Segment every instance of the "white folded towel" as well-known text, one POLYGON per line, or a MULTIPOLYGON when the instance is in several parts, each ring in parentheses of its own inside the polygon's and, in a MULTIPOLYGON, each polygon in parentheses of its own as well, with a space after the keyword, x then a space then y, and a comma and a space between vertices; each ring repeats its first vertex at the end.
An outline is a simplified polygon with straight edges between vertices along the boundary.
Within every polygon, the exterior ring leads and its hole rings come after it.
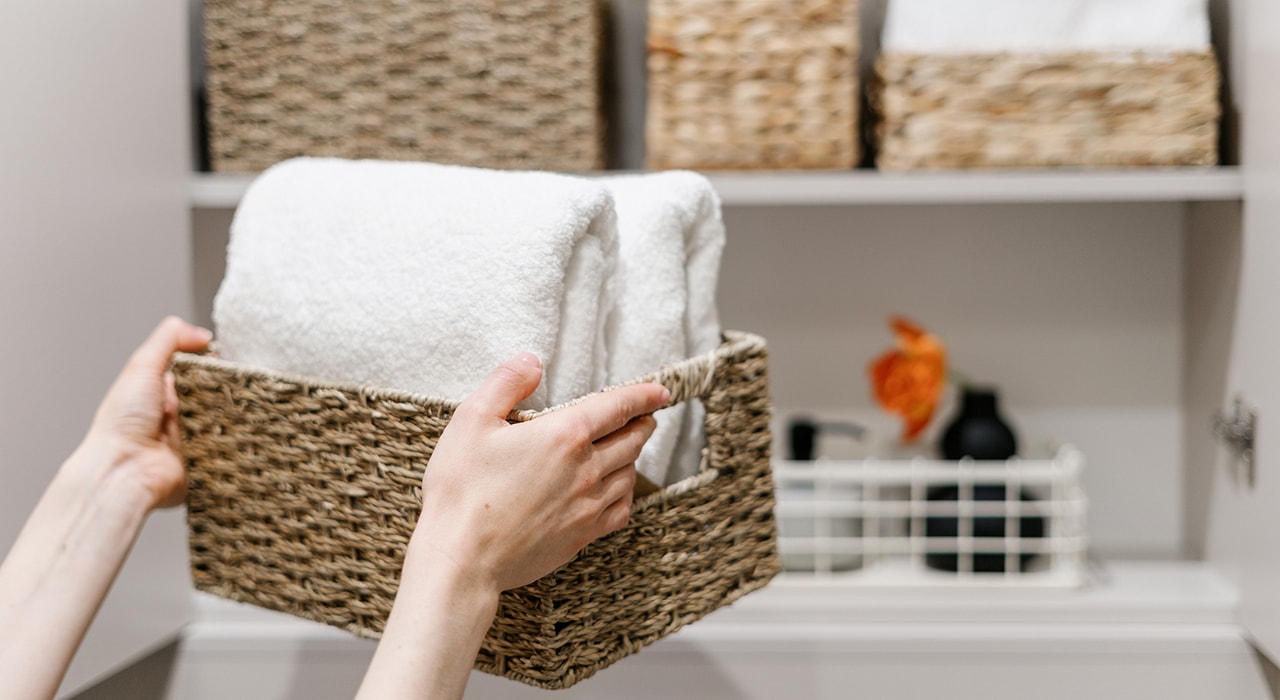
POLYGON ((545 173, 495 171, 420 163, 297 158, 271 168, 253 181, 233 220, 225 277, 215 300, 214 319, 220 352, 228 359, 328 380, 369 384, 459 400, 470 394, 496 365, 523 350, 538 354, 545 366, 543 385, 520 407, 537 409, 567 401, 605 386, 605 322, 613 303, 611 278, 618 253, 612 201, 604 187, 589 180, 545 173))
MULTIPOLYGON (((719 345, 721 332, 714 296, 725 235, 718 196, 706 178, 691 172, 673 171, 662 173, 601 178, 615 200, 619 235, 617 307, 607 329, 610 382, 626 381, 670 363, 714 350, 719 345)), ((657 427, 637 462, 637 471, 658 484, 670 484, 697 473, 705 437, 701 403, 693 400, 656 413, 657 427)))
POLYGON ((1207 0, 965 0, 889 0, 882 40, 883 51, 935 53, 977 52, 984 53, 1005 51, 1026 52, 1133 50, 1204 50, 1211 44, 1207 0))

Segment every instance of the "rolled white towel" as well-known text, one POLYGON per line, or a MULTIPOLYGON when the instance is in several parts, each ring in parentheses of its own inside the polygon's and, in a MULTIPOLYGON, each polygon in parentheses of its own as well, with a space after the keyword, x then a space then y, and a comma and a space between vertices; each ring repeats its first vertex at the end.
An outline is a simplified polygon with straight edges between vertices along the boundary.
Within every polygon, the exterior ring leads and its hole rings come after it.
MULTIPOLYGON (((625 381, 673 362, 714 350, 719 345, 721 330, 714 296, 725 235, 718 197, 707 179, 693 172, 675 171, 643 175, 601 178, 613 196, 617 210, 619 239, 617 300, 613 318, 608 325, 609 381, 625 381)), ((701 403, 694 401, 666 408, 655 415, 658 425, 637 462, 637 470, 656 484, 671 484, 697 472, 705 436, 701 403)))
POLYGON ((611 279, 617 257, 613 203, 603 185, 587 180, 545 173, 498 171, 420 163, 295 158, 267 170, 253 182, 234 216, 225 277, 215 299, 214 318, 220 352, 228 359, 328 380, 374 385, 459 400, 470 394, 496 365, 522 350, 538 354, 545 366, 544 381, 522 408, 544 408, 602 388, 606 381, 604 322, 613 304, 611 279))
POLYGON ((882 40, 882 50, 927 53, 962 53, 1138 50, 1197 51, 1207 49, 1211 43, 1207 0, 965 0, 889 0, 882 40))

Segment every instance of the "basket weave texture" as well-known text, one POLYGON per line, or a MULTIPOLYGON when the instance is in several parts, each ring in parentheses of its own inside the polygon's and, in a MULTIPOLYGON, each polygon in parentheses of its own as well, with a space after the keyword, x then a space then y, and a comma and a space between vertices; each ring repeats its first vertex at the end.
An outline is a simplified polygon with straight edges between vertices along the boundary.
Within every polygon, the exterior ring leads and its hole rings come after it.
POLYGON ((839 169, 855 167, 858 158, 857 123, 857 1, 850 0, 650 0, 649 9, 647 164, 649 168, 744 169, 839 169))
POLYGON ((422 160, 499 168, 583 170, 601 167, 604 159, 603 120, 600 96, 602 7, 597 1, 563 2, 556 0, 509 0, 481 3, 444 0, 204 0, 204 21, 211 165, 215 171, 256 172, 294 156, 422 160))
MULTIPOLYGON (((395 596, 404 552, 420 511, 422 472, 456 403, 373 389, 316 384, 207 357, 181 355, 174 361, 189 481, 188 520, 193 580, 199 590, 338 627, 365 638, 379 637, 395 596)), ((777 552, 768 422, 770 413, 765 342, 753 335, 729 333, 717 352, 668 366, 647 377, 671 389, 673 403, 700 398, 706 407, 707 448, 701 473, 635 501, 628 526, 589 545, 567 565, 530 585, 505 593, 474 667, 543 688, 564 688, 764 585, 781 569, 777 552)))
POLYGON ((891 52, 878 58, 869 97, 877 113, 878 167, 887 171, 1038 166, 1116 167, 1131 166, 1208 166, 1218 163, 1219 71, 1213 52, 1152 53, 978 54, 920 54, 891 52))

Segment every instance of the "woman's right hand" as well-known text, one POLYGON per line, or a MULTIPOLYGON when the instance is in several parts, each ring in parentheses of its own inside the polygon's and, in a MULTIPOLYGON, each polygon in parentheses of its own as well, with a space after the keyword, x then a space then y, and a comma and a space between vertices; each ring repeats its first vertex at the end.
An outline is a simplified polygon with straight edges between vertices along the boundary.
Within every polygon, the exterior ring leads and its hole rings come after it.
POLYGON ((499 366, 458 409, 439 441, 424 475, 422 512, 410 549, 413 556, 445 557, 455 565, 471 569, 497 592, 527 584, 563 565, 589 542, 626 525, 636 478, 634 463, 656 424, 650 414, 669 403, 670 394, 658 384, 631 385, 592 396, 582 402, 524 423, 509 424, 506 419, 516 404, 535 391, 543 371, 537 357, 525 353, 499 366))
POLYGON ((531 394, 542 378, 542 368, 536 357, 526 354, 502 364, 458 408, 436 447, 424 474, 422 512, 407 550, 398 592, 382 638, 359 694, 360 700, 396 698, 461 698, 481 644, 497 610, 499 592, 530 583, 564 564, 589 542, 626 525, 636 478, 634 463, 656 424, 650 414, 669 403, 668 390, 657 384, 633 385, 594 395, 575 405, 514 425, 505 420, 517 403, 531 394))

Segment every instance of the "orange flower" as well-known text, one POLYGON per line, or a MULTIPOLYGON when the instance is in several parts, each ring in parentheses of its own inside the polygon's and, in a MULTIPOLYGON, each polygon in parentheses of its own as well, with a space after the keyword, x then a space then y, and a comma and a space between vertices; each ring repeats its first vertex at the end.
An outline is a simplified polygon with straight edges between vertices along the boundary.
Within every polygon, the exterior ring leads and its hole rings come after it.
POLYGON ((946 350, 938 339, 910 320, 895 316, 889 320, 896 336, 898 348, 885 353, 872 362, 868 368, 875 398, 884 410, 904 417, 903 442, 913 442, 930 422, 946 381, 946 350))

